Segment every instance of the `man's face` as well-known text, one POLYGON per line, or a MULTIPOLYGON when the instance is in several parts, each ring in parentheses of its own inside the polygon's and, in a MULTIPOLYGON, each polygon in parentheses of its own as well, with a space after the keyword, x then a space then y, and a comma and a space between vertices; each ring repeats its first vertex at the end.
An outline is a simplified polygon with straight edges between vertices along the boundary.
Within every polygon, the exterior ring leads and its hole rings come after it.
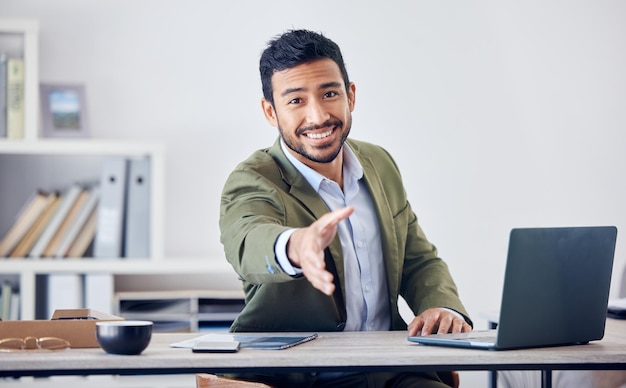
POLYGON ((328 58, 299 65, 290 69, 274 73, 272 80, 274 105, 265 99, 261 102, 268 122, 278 128, 281 136, 293 155, 305 164, 315 169, 315 163, 331 163, 340 152, 343 144, 350 131, 351 123, 351 113, 354 109, 355 95, 355 86, 351 83, 347 92, 338 64, 328 58))

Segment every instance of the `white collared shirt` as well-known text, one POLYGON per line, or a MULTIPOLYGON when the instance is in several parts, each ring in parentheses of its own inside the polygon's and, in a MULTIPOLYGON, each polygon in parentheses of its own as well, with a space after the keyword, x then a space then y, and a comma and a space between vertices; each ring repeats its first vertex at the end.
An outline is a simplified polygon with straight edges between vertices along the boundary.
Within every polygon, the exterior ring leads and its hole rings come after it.
MULTIPOLYGON (((362 166, 347 144, 343 148, 343 170, 344 190, 335 182, 326 178, 299 161, 289 152, 281 138, 281 147, 289 160, 317 192, 331 211, 347 206, 353 206, 355 210, 349 218, 338 223, 338 234, 341 242, 344 262, 346 304, 347 314, 346 331, 389 330, 391 323, 386 271, 383 258, 380 233, 380 227, 374 204, 364 179, 362 166)), ((301 270, 292 266, 287 257, 286 247, 289 237, 296 229, 291 229, 279 235, 275 247, 277 260, 285 272, 292 275, 300 274, 301 270)))

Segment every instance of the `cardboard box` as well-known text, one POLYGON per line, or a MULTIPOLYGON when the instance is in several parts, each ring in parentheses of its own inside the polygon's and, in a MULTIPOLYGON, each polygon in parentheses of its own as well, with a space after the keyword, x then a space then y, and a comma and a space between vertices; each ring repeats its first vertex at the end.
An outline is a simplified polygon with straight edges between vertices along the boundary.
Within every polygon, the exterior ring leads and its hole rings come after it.
POLYGON ((90 309, 73 309, 69 310, 56 310, 50 320, 0 321, 0 338, 24 338, 29 336, 41 338, 42 337, 55 337, 70 341, 70 348, 95 348, 99 347, 96 338, 96 321, 102 321, 123 320, 123 318, 113 315, 106 314, 90 309))

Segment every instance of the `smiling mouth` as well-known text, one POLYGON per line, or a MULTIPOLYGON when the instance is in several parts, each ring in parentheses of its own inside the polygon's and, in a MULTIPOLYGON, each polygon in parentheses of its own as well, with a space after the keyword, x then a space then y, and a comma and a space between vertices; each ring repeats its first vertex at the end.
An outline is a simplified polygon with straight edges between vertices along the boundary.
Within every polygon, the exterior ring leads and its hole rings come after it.
POLYGON ((334 129, 332 128, 327 131, 320 133, 305 133, 306 136, 311 139, 322 139, 327 137, 331 135, 334 129))

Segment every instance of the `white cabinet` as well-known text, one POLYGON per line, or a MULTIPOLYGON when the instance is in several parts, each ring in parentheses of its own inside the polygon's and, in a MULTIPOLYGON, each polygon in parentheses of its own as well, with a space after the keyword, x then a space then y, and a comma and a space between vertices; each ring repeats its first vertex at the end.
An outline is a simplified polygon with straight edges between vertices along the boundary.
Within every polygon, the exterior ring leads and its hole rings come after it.
POLYGON ((165 179, 165 164, 166 150, 163 144, 95 139, 76 140, 48 139, 41 137, 38 88, 38 22, 29 20, 12 20, 0 19, 0 53, 5 52, 23 56, 25 73, 24 88, 24 136, 20 139, 0 138, 0 234, 4 234, 13 223, 17 214, 28 198, 36 189, 59 190, 77 181, 99 180, 103 159, 108 156, 145 157, 150 159, 149 258, 101 258, 60 259, 0 258, 0 283, 9 282, 20 295, 20 319, 48 318, 40 316, 38 306, 45 297, 46 290, 36 289, 40 278, 55 274, 109 274, 114 277, 114 292, 143 290, 152 291, 176 289, 177 285, 194 283, 188 279, 196 278, 196 284, 205 285, 209 289, 217 285, 232 289, 238 282, 231 268, 222 260, 211 260, 207 258, 182 259, 178 258, 165 259, 164 247, 165 179))
MULTIPOLYGON (((94 181, 99 179, 103 158, 113 155, 131 157, 143 156, 149 158, 151 166, 150 207, 149 215, 150 223, 150 257, 134 259, 120 258, 103 259, 85 258, 78 259, 68 258, 63 259, 41 258, 0 258, 0 279, 10 281, 20 294, 22 319, 35 319, 37 277, 52 273, 71 273, 84 274, 93 272, 124 273, 136 271, 137 266, 147 267, 157 265, 164 260, 164 223, 163 216, 164 170, 165 148, 158 144, 147 144, 97 141, 53 141, 49 140, 23 141, 4 141, 0 144, 0 233, 5 233, 14 222, 15 216, 28 197, 37 189, 50 190, 61 189, 76 181, 94 181)), ((169 271, 166 265, 162 270, 169 271)))

